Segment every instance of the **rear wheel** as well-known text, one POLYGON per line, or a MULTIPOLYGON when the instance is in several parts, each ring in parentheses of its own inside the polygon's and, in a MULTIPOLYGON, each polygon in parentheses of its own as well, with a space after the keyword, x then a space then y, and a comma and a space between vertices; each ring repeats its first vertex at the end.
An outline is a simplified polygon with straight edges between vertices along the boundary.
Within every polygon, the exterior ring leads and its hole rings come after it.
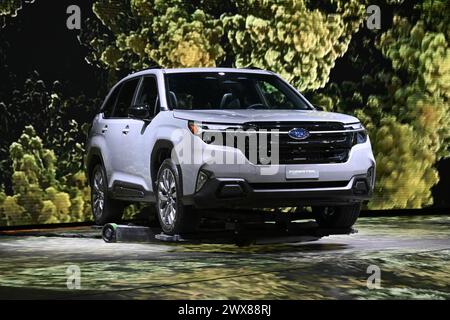
POLYGON ((312 209, 316 220, 320 227, 335 228, 348 228, 352 226, 356 221, 360 214, 361 204, 356 204, 354 205, 345 206, 323 207, 313 207, 312 209))
POLYGON ((199 218, 197 213, 192 207, 184 206, 182 202, 181 181, 178 170, 174 162, 170 159, 165 159, 161 165, 158 172, 156 186, 156 207, 158 219, 163 230, 167 234, 171 235, 196 231, 199 223, 199 218))
POLYGON ((91 175, 91 179, 90 183, 91 189, 91 203, 92 211, 95 223, 99 225, 103 225, 107 223, 118 222, 121 220, 123 212, 124 207, 124 203, 120 201, 110 198, 107 193, 107 182, 106 173, 104 168, 101 164, 97 164, 94 168, 91 175))

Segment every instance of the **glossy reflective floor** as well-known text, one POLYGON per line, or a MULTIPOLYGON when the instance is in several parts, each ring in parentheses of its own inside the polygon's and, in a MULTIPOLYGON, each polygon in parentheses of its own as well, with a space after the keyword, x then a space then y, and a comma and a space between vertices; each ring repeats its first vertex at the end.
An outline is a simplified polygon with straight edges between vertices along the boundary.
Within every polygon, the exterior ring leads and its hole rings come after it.
POLYGON ((358 234, 326 237, 314 242, 295 244, 262 245, 239 248, 233 245, 205 244, 109 244, 100 239, 87 236, 97 236, 90 228, 72 230, 85 236, 80 238, 66 237, 0 236, 0 298, 117 299, 450 299, 450 216, 417 216, 413 217, 373 218, 360 218, 356 226, 358 234), (81 272, 80 289, 67 289, 67 268, 72 265, 78 266, 81 272), (380 288, 369 289, 367 285, 368 274, 367 270, 372 264, 380 268, 380 288))

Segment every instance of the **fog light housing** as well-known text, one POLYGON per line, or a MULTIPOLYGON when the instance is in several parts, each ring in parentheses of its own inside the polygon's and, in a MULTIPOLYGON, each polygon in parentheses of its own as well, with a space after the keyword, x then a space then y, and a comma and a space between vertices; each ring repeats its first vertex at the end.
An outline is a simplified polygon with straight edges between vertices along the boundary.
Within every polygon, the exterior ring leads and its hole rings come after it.
POLYGON ((198 192, 204 185, 208 179, 209 178, 208 174, 203 171, 199 171, 198 178, 197 176, 196 188, 196 192, 198 192))
POLYGON ((356 194, 360 195, 365 194, 368 192, 367 185, 365 179, 358 179, 360 180, 356 180, 353 186, 353 190, 354 194, 356 194))

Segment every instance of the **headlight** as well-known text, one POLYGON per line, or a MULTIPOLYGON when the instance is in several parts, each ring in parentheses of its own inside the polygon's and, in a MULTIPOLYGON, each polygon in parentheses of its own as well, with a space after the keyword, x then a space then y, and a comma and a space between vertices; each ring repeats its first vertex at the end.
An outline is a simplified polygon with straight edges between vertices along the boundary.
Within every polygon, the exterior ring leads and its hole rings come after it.
POLYGON ((354 132, 353 145, 365 143, 367 140, 367 132, 361 123, 354 123, 352 124, 344 125, 344 129, 354 132))
POLYGON ((356 132, 356 144, 361 144, 366 142, 367 140, 367 133, 364 129, 363 131, 360 131, 356 132))
POLYGON ((359 123, 353 123, 344 125, 344 128, 347 130, 363 130, 364 128, 362 124, 358 122, 359 123))
POLYGON ((231 124, 222 124, 208 123, 204 123, 192 121, 188 121, 188 127, 191 132, 196 135, 200 135, 200 134, 208 132, 220 132, 228 130, 243 130, 243 126, 231 124))

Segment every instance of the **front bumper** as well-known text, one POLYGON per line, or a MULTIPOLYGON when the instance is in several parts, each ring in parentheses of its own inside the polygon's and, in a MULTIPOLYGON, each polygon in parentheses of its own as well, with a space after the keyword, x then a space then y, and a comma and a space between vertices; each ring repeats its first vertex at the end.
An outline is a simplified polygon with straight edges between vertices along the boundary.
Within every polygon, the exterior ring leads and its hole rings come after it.
POLYGON ((375 160, 372 152, 369 137, 366 143, 355 145, 350 151, 349 157, 347 161, 343 163, 301 164, 297 164, 287 165, 283 164, 268 166, 256 165, 248 161, 242 152, 237 149, 206 144, 197 137, 199 141, 196 148, 194 148, 193 155, 200 155, 200 160, 192 162, 187 161, 183 161, 179 168, 182 172, 183 194, 190 197, 196 196, 196 183, 200 169, 212 173, 212 177, 232 179, 238 178, 244 180, 250 184, 261 183, 271 183, 275 182, 284 183, 290 182, 291 179, 286 179, 286 171, 291 169, 300 170, 315 170, 319 172, 318 182, 346 181, 349 182, 354 176, 359 175, 366 174, 369 168, 375 167, 375 160), (215 159, 229 159, 235 159, 235 162, 231 164, 215 161, 215 159))
POLYGON ((355 175, 348 181, 322 182, 264 183, 249 183, 247 180, 239 178, 210 178, 201 189, 186 201, 192 203, 195 207, 203 209, 210 208, 233 208, 237 207, 248 208, 262 208, 296 206, 315 206, 338 205, 347 205, 361 202, 370 199, 373 191, 372 180, 366 175, 355 175))

